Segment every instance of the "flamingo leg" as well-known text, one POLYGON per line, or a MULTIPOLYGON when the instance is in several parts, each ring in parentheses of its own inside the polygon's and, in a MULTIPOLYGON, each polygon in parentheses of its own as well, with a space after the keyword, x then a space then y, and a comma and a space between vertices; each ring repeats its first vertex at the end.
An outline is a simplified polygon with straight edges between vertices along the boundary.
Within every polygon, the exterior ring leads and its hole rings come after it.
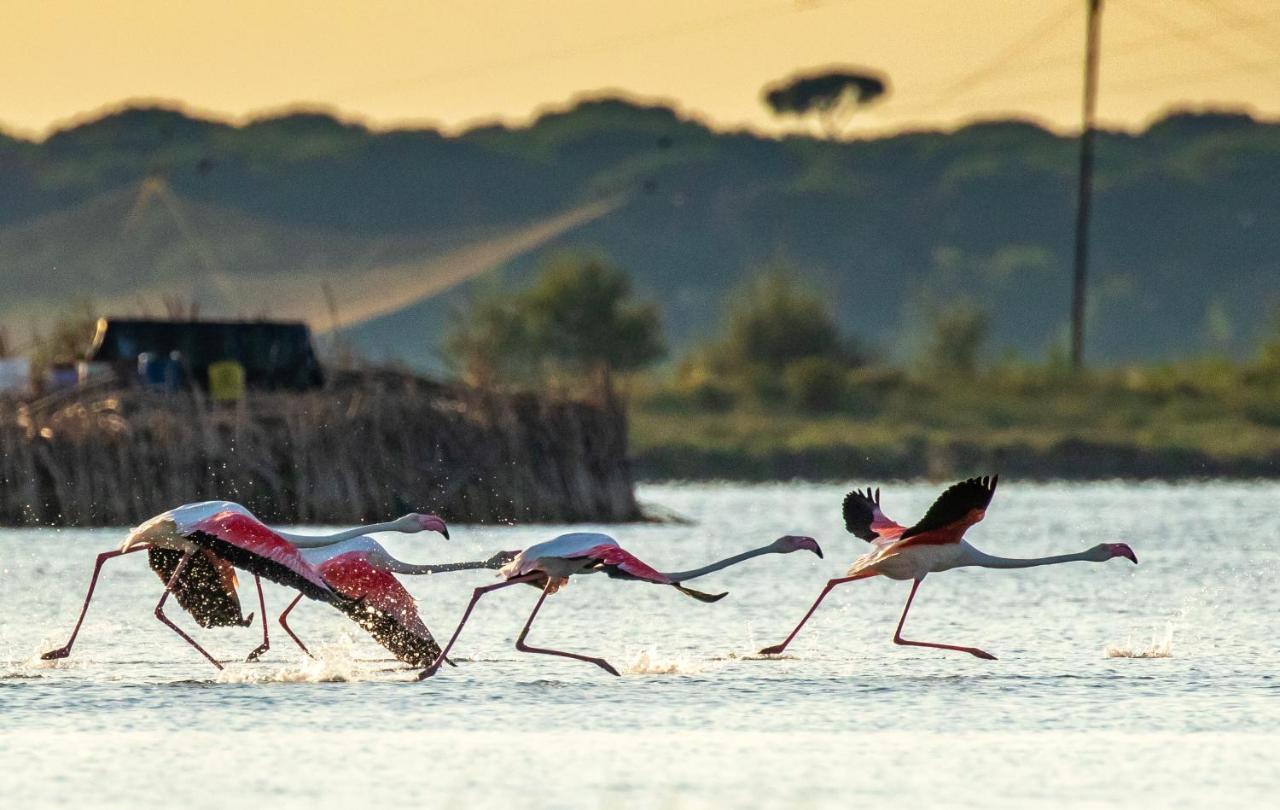
POLYGON ((269 643, 267 619, 263 590, 259 576, 255 574, 254 579, 260 606, 260 612, 263 634, 263 639, 261 644, 250 653, 246 659, 246 663, 255 661, 263 654, 269 650, 269 643))
POLYGON ((436 660, 419 674, 418 680, 422 680, 433 675, 447 658, 449 652, 459 636, 462 629, 479 599, 487 593, 516 584, 532 581, 543 575, 539 572, 512 578, 498 584, 476 588, 470 601, 459 623, 452 636, 436 660))
POLYGON ((524 652, 564 657, 595 664, 614 676, 619 676, 619 672, 604 659, 566 652, 529 646, 524 643, 534 619, 550 591, 544 588, 535 606, 517 639, 515 645, 516 649, 524 652))
POLYGON ((127 551, 112 551, 104 552, 98 555, 83 606, 70 638, 63 647, 43 653, 40 657, 45 660, 59 659, 68 657, 85 618, 103 564, 109 559, 138 551, 149 549, 150 545, 140 545, 132 548, 127 551))
POLYGON ((902 638, 901 633, 906 617, 916 593, 923 580, 923 576, 915 580, 893 639, 894 643, 900 645, 926 647, 964 652, 986 660, 997 660, 995 656, 977 648, 908 640, 902 638))
POLYGON ((310 657, 314 658, 306 646, 292 630, 287 623, 287 616, 303 598, 303 594, 299 593, 297 597, 291 602, 281 614, 278 619, 279 623, 302 651, 310 657))
POLYGON ((830 579, 824 588, 803 618, 781 644, 765 648, 759 651, 759 655, 772 655, 781 654, 796 636, 828 594, 838 585, 875 576, 875 572, 867 572, 848 577, 830 579))
POLYGON ((223 669, 222 665, 214 658, 190 636, 171 621, 163 612, 163 606, 176 584, 180 575, 185 568, 192 556, 193 552, 187 551, 180 560, 169 580, 161 597, 154 610, 155 617, 173 630, 211 662, 219 670, 223 669))

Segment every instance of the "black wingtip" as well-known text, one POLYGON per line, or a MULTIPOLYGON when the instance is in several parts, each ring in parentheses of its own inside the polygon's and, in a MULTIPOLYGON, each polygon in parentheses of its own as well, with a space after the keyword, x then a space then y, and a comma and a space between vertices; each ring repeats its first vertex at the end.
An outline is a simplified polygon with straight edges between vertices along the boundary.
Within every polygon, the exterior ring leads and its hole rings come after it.
POLYGON ((703 592, 677 584, 673 586, 682 593, 704 603, 714 603, 727 596, 728 592, 716 594, 711 594, 703 592))

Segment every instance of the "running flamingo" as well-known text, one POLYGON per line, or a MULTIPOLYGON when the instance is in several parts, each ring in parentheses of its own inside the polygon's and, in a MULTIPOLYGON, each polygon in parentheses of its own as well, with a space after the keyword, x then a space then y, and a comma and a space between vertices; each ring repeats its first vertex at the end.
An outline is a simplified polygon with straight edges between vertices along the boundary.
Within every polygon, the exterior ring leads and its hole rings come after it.
POLYGON ((420 674, 419 680, 431 676, 446 658, 478 600, 486 593, 512 585, 524 583, 539 587, 542 592, 516 641, 516 649, 525 652, 565 657, 595 664, 616 677, 619 672, 604 659, 572 653, 528 646, 524 643, 533 621, 547 596, 563 587, 571 575, 603 572, 612 578, 642 581, 673 586, 682 593, 704 602, 716 602, 728 593, 708 594, 685 587, 681 583, 728 567, 763 554, 785 554, 804 549, 823 556, 815 539, 799 536, 784 536, 769 544, 693 570, 670 573, 659 572, 620 547, 611 536, 598 533, 571 533, 528 547, 498 572, 504 582, 476 589, 456 629, 445 648, 431 665, 420 674))
POLYGON ((251 619, 240 619, 240 606, 235 591, 234 566, 254 574, 263 620, 263 643, 249 655, 251 661, 269 648, 263 597, 259 577, 299 590, 305 596, 342 607, 349 599, 333 590, 302 556, 298 549, 329 545, 367 533, 384 531, 415 532, 430 530, 449 537, 443 520, 433 515, 410 514, 389 522, 354 528, 327 535, 298 535, 269 529, 243 506, 223 500, 183 505, 163 513, 136 527, 117 550, 98 555, 86 598, 73 632, 65 646, 42 654, 46 660, 68 657, 85 617, 103 564, 110 558, 148 549, 151 566, 167 583, 155 610, 156 617, 199 651, 219 670, 223 666, 165 615, 162 609, 170 593, 204 626, 247 625, 251 619))
MULTIPOLYGON (((334 604, 401 661, 416 666, 426 666, 442 652, 417 612, 414 598, 394 575, 424 575, 474 569, 497 569, 514 559, 517 552, 499 552, 485 561, 427 565, 416 565, 397 560, 373 538, 361 536, 326 546, 302 549, 302 556, 320 575, 328 586, 347 600, 334 604)), ((288 625, 287 616, 305 596, 300 593, 279 616, 279 623, 300 648, 310 656, 308 649, 288 625)))
POLYGON ((787 647, 830 591, 839 584, 880 576, 896 580, 913 580, 913 585, 893 638, 895 644, 966 652, 982 659, 995 660, 995 656, 976 648, 908 640, 900 634, 917 590, 927 574, 962 567, 978 567, 1002 569, 1026 568, 1078 561, 1103 562, 1119 556, 1138 563, 1135 552, 1125 543, 1100 544, 1079 553, 1028 559, 1002 558, 981 552, 962 539, 966 530, 983 519, 996 487, 998 476, 968 479, 949 488, 940 496, 916 525, 908 528, 891 520, 881 511, 879 489, 850 492, 845 498, 843 512, 847 531, 873 544, 873 550, 854 562, 844 577, 829 580, 809 610, 788 637, 780 644, 760 650, 761 655, 779 654, 787 647))

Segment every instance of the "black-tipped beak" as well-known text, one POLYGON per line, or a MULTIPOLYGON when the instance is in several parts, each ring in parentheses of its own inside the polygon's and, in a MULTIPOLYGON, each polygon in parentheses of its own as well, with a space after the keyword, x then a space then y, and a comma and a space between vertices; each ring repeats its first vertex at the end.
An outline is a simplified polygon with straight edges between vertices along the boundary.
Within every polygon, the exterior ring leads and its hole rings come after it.
POLYGON ((815 542, 813 551, 820 559, 825 557, 822 550, 820 546, 815 542))
POLYGON ((450 539, 450 534, 448 528, 444 527, 440 532, 446 540, 450 539))

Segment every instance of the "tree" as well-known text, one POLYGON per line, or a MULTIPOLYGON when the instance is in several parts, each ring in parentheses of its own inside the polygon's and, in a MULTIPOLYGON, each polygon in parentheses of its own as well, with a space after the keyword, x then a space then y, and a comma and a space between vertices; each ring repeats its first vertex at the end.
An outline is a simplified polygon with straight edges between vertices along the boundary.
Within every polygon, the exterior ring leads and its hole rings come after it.
POLYGON ((990 330, 988 315, 976 305, 964 301, 949 306, 936 308, 930 318, 933 328, 921 359, 921 365, 928 370, 943 375, 970 374, 976 370, 990 330))
POLYGON ((499 382, 529 384, 556 372, 591 381, 604 396, 612 396, 612 373, 636 370, 652 363, 665 354, 657 306, 635 301, 628 275, 599 258, 569 253, 557 255, 545 264, 531 288, 505 297, 492 288, 475 295, 464 308, 456 310, 446 344, 446 355, 456 369, 478 385, 499 382))
POLYGON ((872 103, 887 93, 887 79, 875 73, 861 69, 827 69, 820 72, 797 75, 763 90, 764 101, 776 115, 815 116, 829 139, 835 139, 843 130, 851 116, 858 108, 872 103))
POLYGON ((779 372, 793 361, 815 357, 839 360, 854 359, 848 357, 828 301, 817 292, 806 287, 785 268, 776 266, 751 280, 730 297, 722 340, 712 351, 719 363, 732 366, 755 365, 779 372))

